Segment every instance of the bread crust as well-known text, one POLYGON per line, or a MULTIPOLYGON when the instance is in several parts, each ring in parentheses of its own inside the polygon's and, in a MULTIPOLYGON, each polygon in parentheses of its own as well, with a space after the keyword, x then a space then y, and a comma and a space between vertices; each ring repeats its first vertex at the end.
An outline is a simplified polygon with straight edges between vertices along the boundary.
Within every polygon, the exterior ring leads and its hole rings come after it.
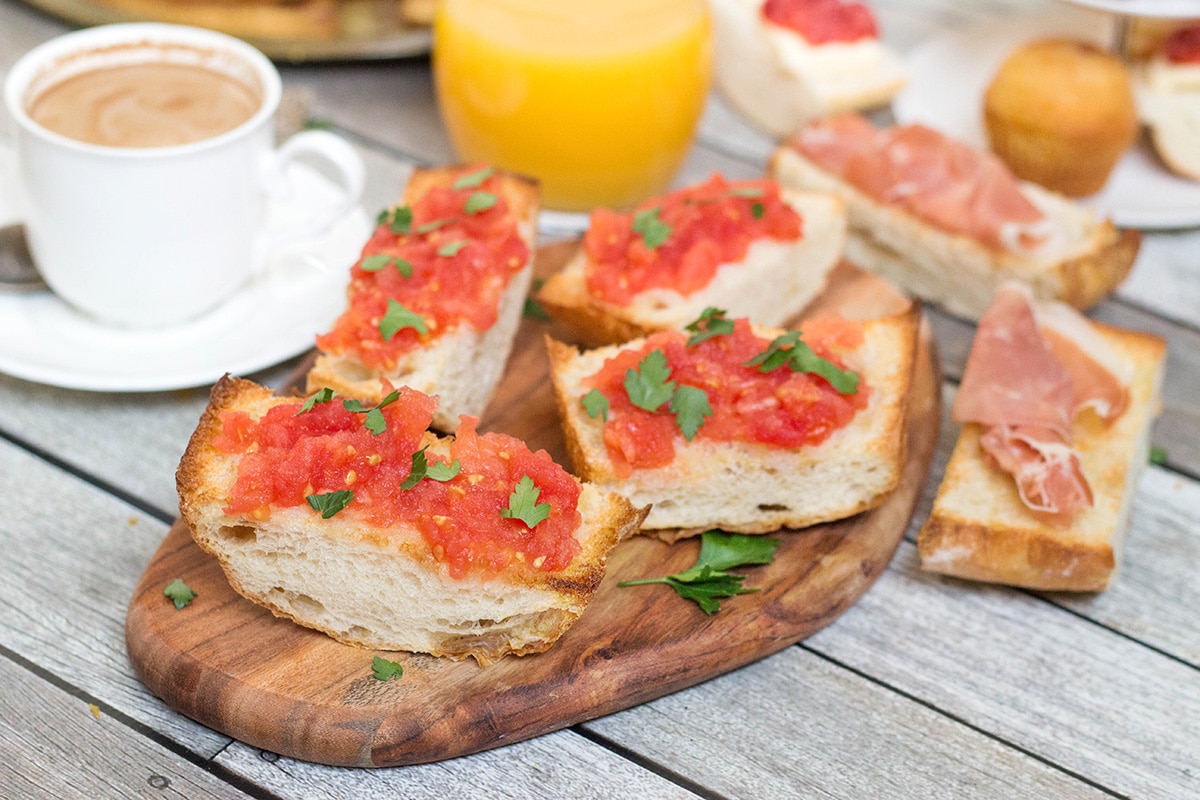
POLYGON ((1137 481, 1148 456, 1150 427, 1158 411, 1166 343, 1154 335, 1092 323, 1096 330, 1135 371, 1130 383, 1130 406, 1108 427, 1088 410, 1074 424, 1073 439, 1094 496, 1094 506, 1079 513, 1068 530, 1059 529, 1027 508, 1021 501, 1012 477, 988 463, 979 444, 980 425, 964 423, 929 517, 917 537, 922 569, 968 579, 1035 589, 1098 592, 1108 588, 1119 570, 1120 550, 1137 481))
POLYGON ((1141 232, 1120 229, 1067 199, 1030 184, 1022 184, 1022 192, 1057 222, 1067 238, 1053 250, 1028 256, 1001 250, 962 235, 943 232, 901 208, 882 205, 830 172, 825 171, 787 144, 774 151, 768 172, 784 186, 797 189, 835 192, 846 201, 849 232, 846 248, 846 259, 957 315, 977 321, 990 305, 999 286, 1009 279, 1029 285, 1037 298, 1063 301, 1079 309, 1087 309, 1113 291, 1127 275, 1140 248, 1141 232))
POLYGON ((830 193, 783 191, 783 199, 802 216, 802 238, 793 244, 766 240, 754 241, 743 261, 721 265, 709 285, 689 295, 662 289, 649 290, 636 296, 628 306, 612 304, 589 293, 586 282, 587 257, 582 245, 565 267, 547 278, 535 297, 570 339, 588 348, 621 343, 669 328, 681 328, 696 319, 709 306, 720 306, 732 317, 747 316, 764 325, 778 325, 798 314, 823 289, 844 248, 846 237, 845 203, 830 193))
MULTIPOLYGON (((445 564, 435 559, 418 530, 405 528, 381 529, 345 512, 325 521, 303 508, 274 509, 269 521, 224 513, 237 472, 237 457, 221 453, 210 444, 221 429, 220 413, 239 408, 257 418, 278 402, 296 402, 249 381, 226 376, 216 384, 176 472, 181 515, 200 547, 216 556, 234 590, 278 616, 323 632, 346 644, 384 650, 408 650, 457 659, 473 657, 483 666, 509 654, 522 655, 546 650, 582 613, 604 577, 607 556, 620 540, 635 531, 648 510, 634 508, 623 498, 584 484, 578 507, 584 519, 575 534, 583 549, 567 568, 555 573, 517 566, 491 579, 474 575, 454 580, 445 564)), ((431 453, 445 448, 449 440, 427 435, 431 453)))
MULTIPOLYGON (((603 421, 590 418, 579 404, 585 390, 580 381, 595 372, 616 350, 639 347, 641 341, 580 353, 576 348, 547 338, 552 378, 568 451, 577 474, 590 483, 628 497, 633 504, 652 506, 640 529, 670 540, 715 528, 742 533, 765 533, 786 527, 798 528, 847 517, 880 505, 899 482, 905 459, 907 398, 916 352, 920 311, 917 303, 901 314, 865 322, 866 342, 846 357, 849 367, 860 372, 872 392, 870 403, 849 424, 818 445, 792 449, 747 442, 713 442, 701 438, 688 442, 677 433, 673 463, 657 469, 635 469, 627 479, 616 474, 603 443, 603 421)), ((776 329, 759 329, 760 335, 770 339, 784 331, 776 329)))
MULTIPOLYGON (((433 424, 436 429, 446 432, 454 430, 461 415, 481 416, 501 379, 520 322, 525 300, 532 282, 540 192, 536 180, 501 171, 499 189, 512 210, 521 236, 529 247, 529 259, 511 279, 500 301, 496 323, 483 332, 466 323, 447 331, 403 355, 394 368, 389 370, 368 367, 351 351, 339 354, 320 352, 306 378, 308 393, 328 387, 341 395, 376 403, 383 397, 382 379, 396 386, 405 385, 440 398, 433 424)), ((405 189, 402 202, 410 205, 434 187, 451 184, 462 171, 462 167, 416 168, 405 189)))

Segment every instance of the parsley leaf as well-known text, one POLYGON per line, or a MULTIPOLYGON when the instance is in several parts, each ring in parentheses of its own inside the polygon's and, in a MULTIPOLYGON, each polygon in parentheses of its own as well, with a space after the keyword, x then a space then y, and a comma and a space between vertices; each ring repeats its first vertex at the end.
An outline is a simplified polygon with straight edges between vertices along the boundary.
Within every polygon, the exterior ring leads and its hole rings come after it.
POLYGON ((426 455, 427 445, 412 454, 412 465, 410 474, 400 486, 401 490, 409 490, 415 487, 422 479, 427 478, 440 482, 445 482, 451 480, 461 472, 461 463, 456 459, 448 464, 437 462, 429 462, 426 455))
POLYGON ((181 609, 188 605, 197 595, 181 578, 176 578, 165 587, 163 593, 168 599, 172 600, 177 610, 181 609))
POLYGON ((498 202, 498 198, 494 193, 483 191, 475 191, 469 196, 464 205, 464 212, 468 214, 472 214, 481 212, 491 208, 498 202))
POLYGON ((661 208, 656 207, 635 213, 632 225, 632 230, 640 235, 646 247, 653 250, 665 243, 672 232, 672 228, 660 219, 661 208))
POLYGON ((607 422, 610 405, 609 401, 605 395, 597 389, 593 388, 581 398, 580 403, 590 418, 601 417, 603 422, 607 422))
POLYGON ((437 255, 443 257, 452 257, 469 244, 468 240, 456 240, 442 245, 437 251, 437 255))
POLYGON ((398 400, 400 395, 400 390, 393 390, 375 406, 370 408, 364 407, 359 399, 347 399, 343 401, 343 408, 353 413, 367 413, 363 424, 372 434, 378 435, 386 430, 386 420, 381 412, 383 408, 398 400))
POLYGON ((413 266, 410 262, 402 258, 385 254, 374 254, 363 258, 358 266, 365 272, 377 272, 393 265, 403 277, 408 278, 412 276, 413 266))
POLYGON ((373 677, 377 680, 385 682, 394 678, 400 678, 403 673, 403 668, 399 663, 375 656, 372 663, 372 671, 373 677))
POLYGON ((1152 446, 1149 450, 1148 459, 1148 463, 1152 465, 1161 466, 1166 464, 1168 460, 1168 452, 1166 448, 1156 446, 1152 446))
POLYGON ((760 372, 770 372, 785 365, 794 372, 801 372, 815 374, 825 379, 842 395, 856 393, 860 382, 859 375, 851 370, 842 370, 831 362, 819 356, 801 339, 799 331, 791 331, 774 339, 766 350, 744 364, 749 367, 758 367, 760 372))
POLYGON ((726 571, 732 568, 745 565, 770 564, 781 540, 746 534, 731 534, 713 530, 702 534, 700 553, 695 564, 686 571, 663 577, 619 582, 618 586, 623 587, 656 584, 667 584, 683 598, 695 601, 706 614, 715 614, 720 608, 719 599, 759 591, 742 586, 746 576, 726 571))
POLYGON ((542 279, 534 279, 530 291, 524 302, 523 313, 523 317, 543 321, 551 321, 551 316, 534 297, 534 296, 546 282, 542 279))
POLYGON ((329 519, 347 507, 355 495, 352 490, 340 490, 322 494, 310 495, 306 497, 308 504, 315 510, 321 513, 322 519, 329 519))
POLYGON ((713 412, 706 393, 703 389, 688 385, 680 385, 670 400, 669 410, 676 416, 676 423, 684 437, 687 441, 691 441, 703 424, 706 417, 712 416, 713 412))
POLYGON ((759 202, 756 202, 751 205, 751 214, 754 219, 758 220, 762 219, 765 213, 765 207, 763 203, 759 202))
POLYGON ((668 402, 674 394, 676 385, 674 381, 669 381, 670 369, 665 355, 661 349, 654 349, 639 362, 637 369, 627 370, 623 385, 632 404, 647 411, 655 411, 664 403, 668 402))
POLYGON ((475 172, 459 177, 453 184, 453 188, 457 190, 468 188, 474 188, 479 186, 495 173, 494 167, 485 167, 475 172))
POLYGON ((551 508, 550 503, 536 503, 541 491, 527 474, 520 479, 510 497, 508 506, 500 510, 500 516, 504 518, 519 519, 530 529, 548 518, 551 508))
POLYGON ((455 220, 451 217, 446 217, 433 220, 423 224, 415 229, 416 234, 422 234, 431 232, 447 225, 455 220))
POLYGON ((317 403, 322 403, 329 402, 334 397, 335 393, 331 388, 326 387, 319 390, 307 398, 296 415, 299 415, 311 411, 317 403))
POLYGON ((434 462, 427 465, 426 477, 432 480, 440 482, 447 482, 457 476, 461 471, 461 464, 458 459, 455 459, 448 464, 440 462, 434 462))
POLYGON ((386 209, 381 212, 377 219, 377 224, 387 224, 392 233, 403 235, 410 234, 413 216, 410 206, 405 205, 386 209))
POLYGON ((412 328, 420 334, 428 334, 428 328, 422 316, 410 311, 394 299, 389 299, 386 313, 379 322, 379 330, 384 341, 388 341, 402 329, 407 328, 412 328))
POLYGON ((687 346, 691 347, 712 337, 731 334, 734 330, 734 321, 726 318, 726 311, 711 306, 704 309, 699 318, 687 325, 685 329, 692 332, 692 336, 687 340, 687 346))

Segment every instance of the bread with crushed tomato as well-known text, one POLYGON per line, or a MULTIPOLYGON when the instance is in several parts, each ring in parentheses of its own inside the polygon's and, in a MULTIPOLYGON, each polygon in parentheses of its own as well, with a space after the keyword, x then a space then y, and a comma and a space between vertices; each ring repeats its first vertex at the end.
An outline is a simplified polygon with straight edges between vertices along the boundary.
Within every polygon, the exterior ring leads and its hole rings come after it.
MULTIPOLYGON (((227 377, 215 384, 208 403, 176 472, 181 514, 199 545, 217 557, 234 590, 277 615, 325 633, 346 644, 368 648, 420 652, 457 659, 472 657, 483 666, 509 654, 520 655, 544 651, 581 615, 605 573, 606 557, 619 540, 636 528, 642 515, 621 497, 584 484, 578 507, 583 519, 574 534, 583 548, 565 569, 554 573, 515 565, 495 577, 479 577, 474 572, 455 580, 417 530, 400 526, 382 529, 354 513, 353 505, 327 520, 308 506, 273 508, 267 520, 225 513, 237 475, 239 456, 221 452, 211 444, 222 428, 221 412, 241 409, 257 419, 276 403, 293 402, 249 381, 227 377)), ((428 434, 429 452, 444 454, 448 440, 428 434)))
POLYGON ((786 143, 775 150, 768 171, 783 186, 798 190, 833 192, 846 202, 849 232, 845 252, 847 260, 882 277, 918 297, 968 319, 978 320, 991 304, 997 288, 1007 280, 1016 280, 1029 286, 1039 299, 1058 300, 1085 310, 1112 292, 1123 280, 1134 262, 1142 239, 1139 231, 1118 229, 1108 220, 1067 198, 1026 182, 1020 189, 1048 217, 1057 233, 1046 246, 1029 253, 1011 252, 963 235, 942 231, 901 207, 881 203, 833 173, 826 170, 786 143))
POLYGON ((831 272, 841 257, 846 237, 846 221, 843 202, 831 193, 783 192, 781 198, 801 215, 802 237, 791 243, 764 238, 754 241, 741 261, 722 264, 708 285, 686 296, 670 288, 651 288, 634 296, 628 305, 613 304, 588 292, 585 270, 588 258, 583 246, 562 270, 550 276, 536 294, 536 299, 556 321, 565 327, 573 340, 588 347, 625 342, 661 330, 683 327, 711 306, 724 308, 732 317, 746 316, 765 326, 775 326, 799 314, 825 286, 831 272))
MULTIPOLYGON (((585 351, 548 339, 551 374, 568 450, 578 476, 602 489, 624 495, 636 506, 652 506, 640 530, 671 540, 716 528, 740 533, 765 533, 785 527, 798 528, 845 518, 880 505, 899 482, 905 462, 907 397, 915 361, 920 313, 916 303, 905 312, 863 322, 865 337, 860 347, 842 355, 848 369, 856 370, 871 392, 868 405, 820 444, 790 448, 755 442, 708 440, 698 435, 689 442, 676 430, 674 439, 675 455, 671 464, 656 468, 635 468, 627 478, 618 474, 605 448, 602 419, 590 417, 580 404, 587 389, 584 382, 620 350, 640 348, 642 340, 585 351)), ((756 335, 769 340, 785 331, 755 327, 756 335)))
POLYGON ((1094 505, 1077 513, 1069 528, 1060 528, 1039 517, 1023 504, 1012 476, 989 463, 980 445, 981 427, 978 423, 963 424, 930 513, 917 538, 922 569, 962 578, 1041 590, 1100 592, 1109 587, 1116 576, 1138 478, 1147 461, 1152 424, 1160 409, 1160 395, 1166 348, 1160 337, 1092 322, 1094 330, 1133 371, 1129 384, 1129 405, 1108 427, 1091 410, 1079 415, 1074 424, 1072 446, 1079 452, 1083 470, 1093 492, 1094 505))
MULTIPOLYGON (((360 398, 373 404, 380 399, 381 378, 396 386, 407 386, 440 398, 433 427, 444 432, 454 430, 460 415, 481 416, 504 372, 532 281, 540 191, 536 181, 509 173, 500 173, 500 190, 516 221, 519 234, 530 250, 527 262, 512 276, 500 300, 496 322, 482 332, 466 322, 429 338, 427 342, 403 354, 394 368, 386 370, 365 365, 351 349, 340 353, 319 352, 307 376, 308 393, 327 387, 342 395, 360 398)), ((412 204, 434 186, 451 184, 462 171, 460 167, 416 168, 404 190, 403 203, 412 204)))

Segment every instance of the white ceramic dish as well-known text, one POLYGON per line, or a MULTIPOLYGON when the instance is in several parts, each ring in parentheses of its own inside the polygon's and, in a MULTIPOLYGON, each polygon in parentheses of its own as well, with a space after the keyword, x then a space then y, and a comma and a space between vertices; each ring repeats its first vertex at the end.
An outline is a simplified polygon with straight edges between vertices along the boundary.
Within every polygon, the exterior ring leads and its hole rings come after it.
POLYGON ((1072 3, 1090 8, 1134 16, 1172 18, 1181 18, 1200 17, 1200 3, 1196 0, 1067 0, 1072 3))
MULTIPOLYGON (((1044 34, 1067 34, 1103 44, 1111 35, 1111 17, 1064 8, 1065 13, 1048 16, 1018 16, 1005 21, 940 33, 915 48, 906 58, 911 76, 909 85, 892 102, 895 118, 902 123, 920 122, 982 149, 987 145, 982 120, 982 95, 1000 63, 1017 45, 1044 34)), ((1135 146, 1121 159, 1102 191, 1080 201, 1107 215, 1119 226, 1152 229, 1168 229, 1200 225, 1200 184, 1174 175, 1162 165, 1144 140, 1135 146)))
MULTIPOLYGON (((312 347, 315 335, 329 327, 345 306, 344 290, 351 268, 371 230, 371 221, 360 207, 334 225, 324 236, 291 246, 274 257, 267 270, 224 304, 194 320, 173 327, 147 331, 114 329, 72 308, 49 292, 0 294, 0 371, 26 380, 81 390, 139 392, 176 389, 211 384, 227 372, 240 376, 279 363, 312 347)), ((288 173, 293 191, 289 200, 272 202, 268 214, 271 226, 300 218, 315 205, 335 202, 342 189, 312 168, 296 163, 288 173)))

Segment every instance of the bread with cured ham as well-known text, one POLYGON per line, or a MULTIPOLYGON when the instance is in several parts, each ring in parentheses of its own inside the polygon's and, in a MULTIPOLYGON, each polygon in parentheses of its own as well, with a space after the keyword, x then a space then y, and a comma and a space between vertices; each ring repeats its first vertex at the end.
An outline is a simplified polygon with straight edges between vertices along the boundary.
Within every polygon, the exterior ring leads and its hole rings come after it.
POLYGON ((785 137, 809 120, 835 113, 866 109, 887 103, 907 82, 907 74, 899 58, 880 40, 874 14, 865 3, 842 0, 712 0, 714 23, 714 79, 717 88, 731 105, 773 136, 785 137))
POLYGON ((1061 303, 1035 300, 1025 287, 1014 283, 1003 286, 980 324, 952 412, 962 428, 929 517, 917 539, 923 569, 964 578, 1044 590, 1103 591, 1116 575, 1137 478, 1148 458, 1150 427, 1159 410, 1165 343, 1156 336, 1095 323, 1061 303))
POLYGON ((916 353, 920 309, 915 305, 901 313, 860 322, 822 315, 802 321, 797 332, 751 325, 745 318, 732 320, 725 333, 693 343, 699 335, 714 328, 701 322, 688 332, 666 331, 621 345, 585 351, 548 339, 552 379, 568 449, 577 474, 602 489, 624 495, 636 506, 652 506, 641 530, 671 540, 713 528, 746 533, 759 533, 841 519, 877 506, 899 482, 904 463, 906 402, 916 353), (834 383, 788 359, 807 347, 858 377, 855 389, 834 383), (649 359, 660 353, 659 378, 671 381, 669 391, 635 408, 637 390, 645 388, 649 359), (712 415, 685 417, 699 391, 705 393, 712 415))
POLYGON ((404 387, 367 412, 337 396, 283 397, 251 381, 226 377, 218 382, 176 471, 181 514, 198 544, 218 558, 233 590, 275 614, 354 646, 426 653, 488 664, 506 655, 545 651, 583 612, 604 575, 608 553, 645 516, 621 497, 578 482, 543 451, 533 453, 513 436, 476 432, 474 418, 464 418, 453 437, 438 438, 427 431, 436 399, 404 387), (529 509, 546 508, 535 517, 514 509, 513 493, 523 492, 529 509))
POLYGON ((330 330, 317 337, 318 355, 307 377, 308 392, 330 387, 339 394, 375 402, 381 397, 381 380, 440 397, 433 425, 443 431, 453 430, 461 415, 481 416, 503 374, 532 280, 540 194, 536 181, 478 165, 415 169, 407 184, 401 204, 381 214, 375 231, 351 272, 346 309, 330 330))
POLYGON ((1013 279, 1027 285, 1038 299, 1059 300, 1079 309, 1086 309, 1110 293, 1126 276, 1140 247, 1140 232, 1119 229, 1092 210, 1035 185, 1018 181, 997 158, 924 126, 912 125, 878 129, 860 116, 844 115, 811 122, 775 151, 769 172, 782 186, 805 191, 833 191, 846 201, 849 230, 846 259, 957 315, 976 320, 988 309, 1000 285, 1013 279))
POLYGON ((799 313, 824 287, 845 246, 846 224, 843 201, 829 193, 782 191, 770 180, 729 180, 715 174, 706 181, 646 200, 629 213, 596 209, 579 250, 563 269, 547 278, 535 298, 575 341, 591 347, 624 342, 660 330, 683 327, 709 306, 720 306, 732 316, 747 316, 764 325, 777 325, 799 313))

